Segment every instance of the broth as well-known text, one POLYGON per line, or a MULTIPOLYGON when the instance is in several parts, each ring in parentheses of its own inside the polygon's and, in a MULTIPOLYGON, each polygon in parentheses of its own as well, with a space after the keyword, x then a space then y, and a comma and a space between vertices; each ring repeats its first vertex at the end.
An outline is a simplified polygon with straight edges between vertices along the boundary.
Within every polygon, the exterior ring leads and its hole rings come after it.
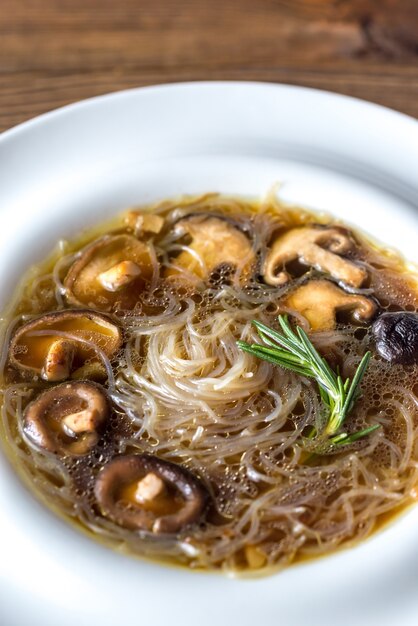
POLYGON ((284 205, 272 196, 260 202, 209 194, 201 197, 167 201, 155 206, 127 212, 61 247, 25 277, 6 316, 2 381, 2 437, 17 469, 46 504, 92 536, 130 554, 208 570, 268 572, 294 562, 323 555, 361 540, 416 500, 418 403, 417 365, 413 358, 405 364, 386 360, 376 349, 376 321, 386 312, 416 314, 418 302, 417 276, 398 254, 381 247, 353 229, 346 230, 332 217, 284 205), (344 446, 332 442, 313 448, 324 421, 324 409, 315 381, 241 351, 236 341, 261 342, 251 323, 254 319, 280 331, 276 316, 287 313, 293 326, 303 327, 332 370, 352 379, 366 351, 372 355, 361 383, 361 391, 343 426, 349 436, 374 424, 378 429, 344 446), (331 241, 314 245, 328 252, 323 261, 307 262, 311 252, 289 254, 268 280, 268 258, 276 243, 295 231, 314 238, 336 228, 331 241), (69 406, 64 426, 32 410, 33 424, 28 417, 30 407, 60 385, 59 394, 70 394, 71 402, 58 396, 49 407, 69 406), (39 323, 41 316, 59 311, 63 315, 76 310, 97 316, 39 323), (103 421, 88 394, 96 389, 105 404, 103 421), (111 463, 125 458, 116 472, 122 482, 114 487, 111 463), (185 524, 176 518, 189 506, 194 516, 185 524), (351 246, 341 253, 333 249, 342 239, 351 246), (77 381, 93 381, 87 391, 76 385, 77 381), (347 271, 345 282, 329 273, 347 271), (111 263, 99 250, 112 248, 111 263), (324 299, 331 305, 319 316, 324 299), (123 259, 130 249, 134 261, 123 259), (313 297, 314 305, 300 304, 313 297))

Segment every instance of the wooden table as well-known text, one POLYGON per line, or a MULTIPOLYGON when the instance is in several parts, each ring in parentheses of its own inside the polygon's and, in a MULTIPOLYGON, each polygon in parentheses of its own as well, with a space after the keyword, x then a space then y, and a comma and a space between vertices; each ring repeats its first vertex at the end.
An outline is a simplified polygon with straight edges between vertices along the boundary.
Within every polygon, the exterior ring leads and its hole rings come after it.
POLYGON ((84 98, 125 88, 164 82, 210 79, 257 80, 289 83, 327 89, 377 102, 418 117, 418 0, 0 0, 0 131, 53 108, 84 98))

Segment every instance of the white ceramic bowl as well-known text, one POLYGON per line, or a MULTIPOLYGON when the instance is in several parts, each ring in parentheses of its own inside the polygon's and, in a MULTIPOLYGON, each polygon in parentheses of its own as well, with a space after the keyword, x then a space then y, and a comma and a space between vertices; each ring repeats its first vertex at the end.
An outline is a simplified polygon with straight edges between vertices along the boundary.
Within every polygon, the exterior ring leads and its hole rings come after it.
MULTIPOLYGON (((282 182, 282 198, 334 213, 403 251, 406 256, 418 262, 418 124, 406 116, 357 100, 302 88, 244 83, 196 83, 133 90, 91 100, 50 113, 3 134, 0 139, 0 304, 4 307, 22 270, 45 256, 59 237, 68 237, 127 206, 179 194, 212 190, 253 195, 263 194, 276 182, 282 182)), ((418 621, 418 508, 411 510, 390 526, 357 547, 305 565, 297 565, 269 578, 243 581, 173 569, 132 559, 107 549, 85 537, 41 506, 15 475, 3 453, 0 457, 0 623, 6 626, 41 626, 140 624, 216 625, 279 623, 285 626, 320 625, 416 625, 418 621)))

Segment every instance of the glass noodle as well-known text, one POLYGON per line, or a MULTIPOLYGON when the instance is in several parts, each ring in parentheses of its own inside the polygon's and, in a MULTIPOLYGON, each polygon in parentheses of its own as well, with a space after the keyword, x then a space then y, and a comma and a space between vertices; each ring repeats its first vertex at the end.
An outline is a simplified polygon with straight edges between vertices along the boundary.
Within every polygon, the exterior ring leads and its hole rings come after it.
MULTIPOLYGON (((260 203, 209 194, 199 197, 164 202, 151 209, 164 217, 167 225, 162 234, 150 240, 152 276, 134 311, 117 313, 124 332, 124 347, 111 360, 90 341, 90 346, 105 366, 108 392, 114 408, 110 429, 88 456, 64 459, 33 445, 22 430, 25 405, 46 385, 40 380, 23 380, 11 375, 6 356, 11 334, 22 322, 43 313, 66 307, 64 276, 82 246, 111 229, 107 224, 69 245, 38 267, 36 280, 23 282, 7 321, 2 359, 2 430, 10 455, 38 495, 50 506, 88 532, 129 553, 173 561, 197 568, 222 569, 229 572, 275 568, 301 559, 319 556, 364 538, 396 512, 412 503, 418 478, 418 429, 417 366, 392 366, 378 358, 373 358, 362 383, 362 395, 348 421, 352 430, 363 428, 372 421, 382 426, 373 436, 332 454, 309 458, 300 443, 308 428, 320 422, 322 406, 314 385, 309 380, 246 354, 237 347, 237 340, 258 341, 251 322, 254 318, 273 327, 278 313, 286 313, 309 333, 309 324, 302 314, 282 303, 289 290, 318 274, 317 270, 297 272, 292 283, 278 287, 266 286, 256 274, 250 281, 242 281, 243 265, 238 258, 236 272, 225 281, 221 270, 208 282, 175 263, 179 253, 189 252, 204 271, 204 260, 186 239, 177 237, 170 225, 190 213, 207 212, 233 219, 252 240, 257 259, 262 259, 272 234, 279 225, 292 226, 313 223, 328 223, 331 218, 281 204, 272 194, 260 203), (124 529, 98 513, 93 491, 95 476, 104 463, 116 455, 143 451, 180 464, 199 476, 209 488, 213 504, 207 520, 177 537, 154 537, 124 529), (174 269, 194 285, 192 290, 180 290, 161 275, 168 268, 174 269)), ((417 295, 402 260, 354 232, 358 246, 356 260, 368 270, 369 284, 355 293, 374 294, 383 309, 417 310, 417 295)), ((339 366, 346 376, 352 375, 364 352, 374 349, 369 328, 341 320, 334 329, 310 334, 317 349, 339 366)), ((126 228, 122 217, 110 226, 119 232, 126 228)), ((89 343, 72 333, 61 333, 62 338, 89 343)))

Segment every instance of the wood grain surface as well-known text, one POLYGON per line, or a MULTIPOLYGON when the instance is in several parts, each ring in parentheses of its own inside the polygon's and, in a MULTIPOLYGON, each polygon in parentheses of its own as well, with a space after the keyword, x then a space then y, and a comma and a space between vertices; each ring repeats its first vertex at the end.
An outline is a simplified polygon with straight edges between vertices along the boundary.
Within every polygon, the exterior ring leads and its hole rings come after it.
POLYGON ((289 83, 327 89, 377 102, 418 117, 418 0, 0 0, 0 131, 41 113, 77 100, 120 89, 164 82, 195 80, 257 80, 289 83))

